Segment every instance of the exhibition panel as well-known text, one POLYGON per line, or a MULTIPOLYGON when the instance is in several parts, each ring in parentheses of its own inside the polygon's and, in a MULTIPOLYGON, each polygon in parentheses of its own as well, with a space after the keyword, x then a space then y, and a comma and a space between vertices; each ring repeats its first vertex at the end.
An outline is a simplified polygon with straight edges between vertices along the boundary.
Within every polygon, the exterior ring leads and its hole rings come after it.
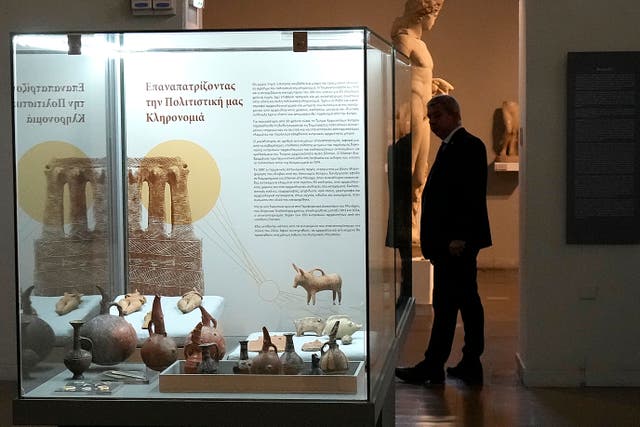
POLYGON ((394 162, 396 69, 409 70, 408 61, 397 55, 390 45, 365 28, 333 29, 110 33, 106 34, 13 34, 14 136, 17 248, 21 389, 18 406, 45 399, 55 404, 74 401, 115 402, 134 399, 331 401, 372 403, 396 349, 396 253, 399 248, 392 188, 401 177, 389 165, 394 162))

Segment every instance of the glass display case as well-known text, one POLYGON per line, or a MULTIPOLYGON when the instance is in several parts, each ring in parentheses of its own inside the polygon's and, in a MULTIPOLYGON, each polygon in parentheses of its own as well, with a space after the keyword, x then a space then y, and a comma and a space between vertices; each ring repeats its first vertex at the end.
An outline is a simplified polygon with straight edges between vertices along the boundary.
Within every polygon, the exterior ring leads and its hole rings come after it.
MULTIPOLYGON (((282 408, 279 417, 291 410, 319 419, 330 411, 365 422, 378 418, 391 377, 397 349, 396 306, 400 298, 398 262, 403 240, 397 238, 394 182, 411 177, 397 157, 394 115, 410 91, 407 62, 390 45, 365 28, 341 29, 53 34, 13 34, 14 138, 21 396, 13 403, 17 423, 169 425, 178 421, 203 424, 211 414, 199 414, 201 406, 226 408, 218 416, 245 422, 259 419, 261 408, 282 408), (175 400, 193 413, 168 409, 175 400), (126 410, 143 404, 147 411, 126 410)), ((277 424, 296 425, 295 418, 277 424)))

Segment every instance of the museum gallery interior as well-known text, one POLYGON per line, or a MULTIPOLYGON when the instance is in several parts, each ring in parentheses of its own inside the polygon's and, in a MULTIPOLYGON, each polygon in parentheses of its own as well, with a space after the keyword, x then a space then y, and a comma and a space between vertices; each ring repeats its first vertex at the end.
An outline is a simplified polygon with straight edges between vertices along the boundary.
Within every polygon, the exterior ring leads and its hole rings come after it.
MULTIPOLYGON (((0 6, 3 45, 0 119, 5 153, 0 168, 3 198, 2 314, 6 332, 0 339, 0 424, 7 425, 554 425, 640 425, 640 325, 637 318, 640 236, 639 122, 640 52, 633 19, 640 6, 612 5, 605 21, 593 3, 577 9, 571 2, 414 0, 372 2, 131 1, 109 0, 96 4, 72 0, 59 4, 37 0, 35 9, 10 0, 0 6), (463 127, 484 142, 486 153, 486 201, 493 244, 477 254, 477 282, 484 309, 483 386, 472 386, 450 375, 438 388, 409 384, 395 377, 395 368, 419 363, 429 340, 433 316, 434 267, 420 250, 421 194, 441 144, 426 120, 426 101, 441 94, 453 95, 460 104, 463 127)), ((447 367, 461 360, 465 326, 459 317, 447 367)))

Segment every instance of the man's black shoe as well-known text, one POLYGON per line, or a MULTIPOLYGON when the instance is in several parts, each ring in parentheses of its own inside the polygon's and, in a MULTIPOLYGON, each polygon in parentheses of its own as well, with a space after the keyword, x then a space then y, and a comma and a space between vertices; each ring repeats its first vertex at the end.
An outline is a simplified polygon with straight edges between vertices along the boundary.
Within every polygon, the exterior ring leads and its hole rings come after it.
POLYGON ((394 369, 396 377, 409 384, 432 386, 444 385, 444 373, 440 374, 429 374, 424 370, 414 367, 403 367, 394 369))
POLYGON ((454 367, 448 367, 446 370, 448 376, 459 379, 467 385, 483 385, 483 369, 480 363, 469 364, 462 362, 454 367))

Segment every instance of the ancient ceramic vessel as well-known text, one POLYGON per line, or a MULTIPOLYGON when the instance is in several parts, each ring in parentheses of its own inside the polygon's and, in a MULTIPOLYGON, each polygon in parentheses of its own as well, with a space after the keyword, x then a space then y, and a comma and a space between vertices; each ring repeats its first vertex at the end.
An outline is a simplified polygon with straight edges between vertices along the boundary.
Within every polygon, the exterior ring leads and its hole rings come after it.
POLYGON ((323 330, 322 335, 329 335, 335 323, 339 321, 340 325, 337 331, 336 336, 337 339, 342 339, 343 336, 348 335, 352 335, 353 333, 362 329, 363 325, 355 322, 347 315, 332 315, 327 318, 325 326, 323 330))
POLYGON ((310 367, 309 375, 322 375, 322 371, 320 368, 320 358, 314 353, 312 356, 311 369, 310 367))
POLYGON ((175 342, 172 338, 167 337, 161 305, 161 297, 155 294, 152 310, 152 317, 148 327, 150 336, 143 345, 140 351, 141 357, 146 366, 152 370, 161 371, 165 369, 177 360, 177 347, 175 342))
POLYGON ((295 351, 293 339, 294 333, 284 333, 286 340, 284 353, 280 356, 280 360, 282 364, 282 370, 283 374, 288 375, 296 375, 300 373, 304 367, 304 363, 302 359, 295 351))
POLYGON ((240 348, 240 355, 239 359, 236 364, 233 368, 233 372, 236 374, 249 374, 251 371, 252 360, 248 357, 248 340, 239 340, 240 348))
POLYGON ((77 380, 83 379, 83 373, 90 367, 92 359, 92 352, 81 347, 81 341, 87 342, 90 349, 92 341, 85 337, 80 337, 80 329, 84 322, 80 320, 75 320, 69 322, 73 328, 73 349, 66 353, 63 361, 65 365, 73 374, 72 379, 77 380))
POLYGON ((348 368, 348 357, 340 350, 336 340, 336 336, 339 326, 340 321, 336 321, 330 334, 330 340, 323 345, 321 349, 320 367, 324 373, 338 373, 346 371, 348 368), (324 349, 328 346, 327 350, 324 349))
MULTIPOLYGON (((35 286, 31 286, 24 291, 21 295, 22 314, 21 317, 21 345, 22 351, 32 350, 37 356, 38 362, 46 358, 50 353, 53 348, 55 340, 55 333, 49 324, 38 316, 35 310, 32 306, 30 297, 35 286)), ((34 367, 33 357, 29 357, 30 363, 34 367)))
POLYGON ((263 346, 259 354, 252 359, 251 372, 253 374, 281 374, 281 362, 278 356, 276 346, 271 341, 270 336, 266 327, 263 327, 263 346), (274 351, 270 351, 272 347, 274 351))
MULTIPOLYGON (((200 342, 205 343, 216 343, 218 350, 217 361, 223 358, 226 352, 226 346, 224 337, 221 329, 218 329, 218 323, 215 318, 208 313, 204 307, 200 304, 199 308, 201 312, 201 321, 203 325, 201 333, 201 338, 200 342)), ((185 346, 192 342, 191 333, 185 338, 185 346)))
POLYGON ((90 339, 93 343, 92 353, 93 357, 93 363, 100 365, 114 365, 122 362, 129 358, 135 350, 137 345, 137 335, 134 328, 124 317, 121 306, 115 303, 109 304, 109 297, 100 286, 96 286, 102 295, 101 308, 101 313, 85 323, 81 330, 81 335, 90 339), (114 306, 118 309, 119 315, 113 315, 109 314, 109 307, 114 306))
POLYGON ((216 354, 218 350, 217 349, 217 345, 214 343, 206 343, 199 345, 202 355, 202 360, 198 366, 197 373, 202 374, 212 374, 217 372, 218 368, 218 359, 216 354), (211 348, 214 348, 214 355, 211 354, 211 348))
POLYGON ((191 332, 191 342, 184 346, 184 352, 185 360, 184 369, 184 373, 191 374, 197 373, 198 369, 198 366, 202 360, 202 351, 200 347, 201 339, 202 322, 199 322, 191 332))

